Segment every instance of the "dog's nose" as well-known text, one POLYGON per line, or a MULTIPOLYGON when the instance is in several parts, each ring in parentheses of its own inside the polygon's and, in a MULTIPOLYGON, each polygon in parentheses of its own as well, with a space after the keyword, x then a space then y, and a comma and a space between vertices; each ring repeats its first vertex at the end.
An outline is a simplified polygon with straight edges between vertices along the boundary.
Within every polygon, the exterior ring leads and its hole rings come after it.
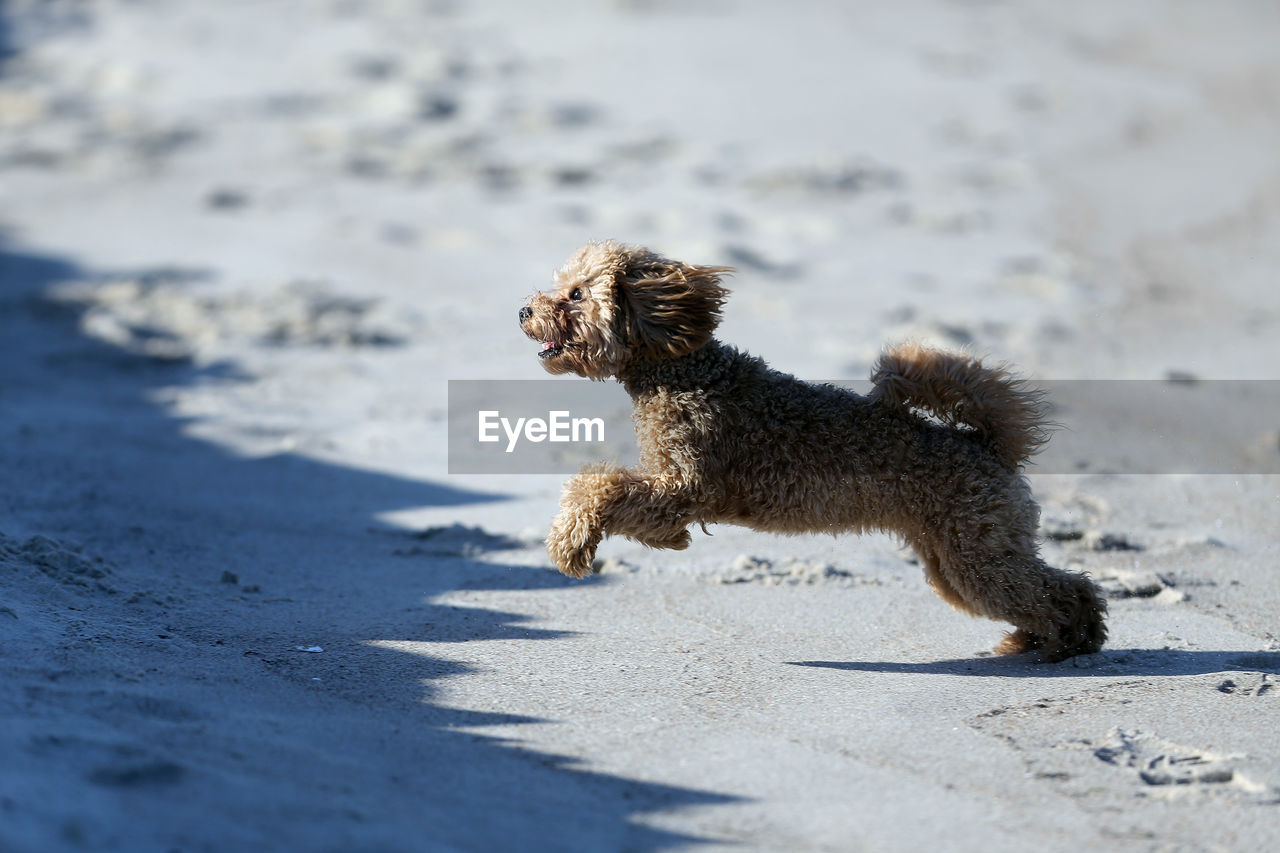
POLYGON ((519 316, 520 323, 522 324, 532 317, 533 311, 530 307, 526 306, 520 309, 519 316))

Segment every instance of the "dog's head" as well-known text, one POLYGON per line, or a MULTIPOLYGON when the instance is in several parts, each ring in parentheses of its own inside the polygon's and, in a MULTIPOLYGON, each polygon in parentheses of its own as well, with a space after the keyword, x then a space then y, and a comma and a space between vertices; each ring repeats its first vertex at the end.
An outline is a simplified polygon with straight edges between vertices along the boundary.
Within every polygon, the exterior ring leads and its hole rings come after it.
POLYGON ((720 278, 732 270, 726 267, 693 266, 665 258, 646 250, 609 241, 588 243, 555 273, 553 290, 531 296, 519 313, 522 331, 543 346, 538 356, 548 373, 573 373, 593 379, 623 376, 640 362, 676 358, 695 351, 707 343, 719 321, 721 305, 729 292, 720 285, 720 278))

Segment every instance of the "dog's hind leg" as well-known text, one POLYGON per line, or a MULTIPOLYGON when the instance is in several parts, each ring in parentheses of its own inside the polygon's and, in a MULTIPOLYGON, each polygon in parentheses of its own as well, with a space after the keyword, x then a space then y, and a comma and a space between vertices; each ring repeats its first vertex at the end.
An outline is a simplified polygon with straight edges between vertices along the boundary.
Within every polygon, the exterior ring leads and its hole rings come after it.
POLYGON ((1006 551, 998 554, 980 550, 954 552, 940 563, 941 573, 973 612, 1015 625, 1015 629, 996 648, 997 653, 1008 654, 1038 649, 1046 663, 1098 651, 1106 640, 1105 616, 1106 603, 1097 586, 1085 575, 1060 570, 1044 563, 1037 555, 1006 551))
POLYGON ((923 563, 926 580, 935 593, 953 608, 970 615, 979 615, 952 586, 943 572, 940 559, 935 549, 926 542, 917 540, 910 543, 923 563))
POLYGON ((1105 625, 1106 601, 1099 588, 1086 575, 1062 570, 1047 565, 1037 557, 1032 557, 1025 564, 1025 570, 1038 579, 1038 601, 1042 602, 1038 623, 1051 616, 1051 621, 1045 632, 1035 631, 1013 620, 1018 629, 999 645, 1001 649, 1008 642, 1030 642, 1039 646, 1042 658, 1047 662, 1057 661, 1077 655, 1097 652, 1102 648, 1107 634, 1105 625))

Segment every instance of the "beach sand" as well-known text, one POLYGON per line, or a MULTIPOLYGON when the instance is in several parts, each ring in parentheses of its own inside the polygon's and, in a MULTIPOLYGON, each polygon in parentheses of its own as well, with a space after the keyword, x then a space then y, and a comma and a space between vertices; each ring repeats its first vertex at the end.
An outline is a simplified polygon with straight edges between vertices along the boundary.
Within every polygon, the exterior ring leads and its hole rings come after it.
POLYGON ((1280 346, 1280 8, 1265 2, 542 3, 375 0, 9 2, 0 14, 0 850, 659 850, 1266 850, 1280 835, 1280 476, 1280 417, 1219 415, 1257 438, 1230 458, 1177 473, 1032 468, 1051 563, 1091 572, 1110 594, 1110 641, 1102 653, 1051 665, 989 655, 1006 626, 953 613, 928 590, 920 565, 889 536, 778 537, 718 526, 680 553, 606 540, 600 575, 574 582, 554 573, 542 546, 563 476, 448 474, 447 379, 542 379, 536 348, 515 326, 521 301, 586 239, 617 238, 693 262, 737 267, 719 336, 805 378, 862 380, 884 344, 909 337, 1007 359, 1033 380, 1275 380, 1280 346))

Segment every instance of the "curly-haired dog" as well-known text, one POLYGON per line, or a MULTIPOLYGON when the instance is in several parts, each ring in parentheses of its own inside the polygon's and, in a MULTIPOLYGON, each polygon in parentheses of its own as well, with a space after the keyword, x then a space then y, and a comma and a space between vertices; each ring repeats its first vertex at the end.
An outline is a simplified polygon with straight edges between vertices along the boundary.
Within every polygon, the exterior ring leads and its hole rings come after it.
POLYGON ((1106 602, 1089 577, 1049 567, 1038 557, 1038 509, 1020 468, 1046 439, 1041 399, 999 368, 984 367, 976 358, 907 344, 884 353, 873 373, 874 390, 865 397, 832 386, 807 384, 712 338, 727 291, 719 284, 726 267, 692 266, 612 241, 585 245, 556 275, 554 291, 534 295, 519 313, 523 332, 543 345, 539 356, 548 372, 620 380, 632 398, 641 458, 638 466, 589 465, 567 482, 546 545, 559 571, 578 578, 590 572, 597 545, 605 535, 623 535, 653 548, 685 549, 690 543, 689 525, 721 522, 779 533, 896 531, 917 551, 933 589, 954 608, 1015 625, 996 650, 1003 654, 1038 649, 1049 662, 1102 648, 1106 602))

